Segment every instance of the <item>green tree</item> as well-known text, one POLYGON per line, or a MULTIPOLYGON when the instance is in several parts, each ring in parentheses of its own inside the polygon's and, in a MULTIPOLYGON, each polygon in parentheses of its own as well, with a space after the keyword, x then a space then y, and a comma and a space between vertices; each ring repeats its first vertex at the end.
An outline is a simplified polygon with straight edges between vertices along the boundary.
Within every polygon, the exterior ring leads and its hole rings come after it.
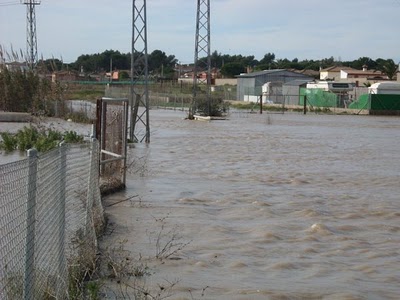
POLYGON ((275 64, 276 68, 281 69, 286 69, 291 68, 291 63, 288 59, 284 58, 286 59, 278 59, 275 64))
POLYGON ((273 69, 277 68, 277 66, 274 53, 268 53, 264 55, 264 56, 258 63, 255 68, 257 70, 264 70, 273 69))
POLYGON ((271 65, 275 62, 275 58, 276 58, 274 53, 268 53, 266 54, 265 54, 263 58, 259 61, 260 64, 265 65, 271 65))
POLYGON ((224 63, 224 59, 220 52, 219 54, 218 51, 214 51, 211 55, 211 66, 216 68, 220 68, 222 67, 224 63))
POLYGON ((396 75, 398 68, 397 64, 391 59, 388 59, 388 60, 381 62, 378 66, 378 70, 382 71, 383 73, 387 75, 390 80, 393 80, 395 75, 396 75))
POLYGON ((119 73, 119 79, 121 80, 125 80, 129 79, 129 75, 127 71, 123 71, 119 73))
POLYGON ((356 69, 360 70, 363 69, 363 66, 366 65, 368 69, 375 69, 377 66, 376 62, 372 59, 368 57, 361 57, 349 63, 348 65, 353 68, 356 69))
POLYGON ((245 70, 245 66, 243 63, 237 62, 232 62, 224 65, 221 69, 221 74, 226 77, 233 78, 234 76, 244 72, 245 70))
MULTIPOLYGON (((234 63, 238 63, 244 65, 245 67, 248 66, 255 67, 258 63, 258 62, 252 54, 252 56, 232 55, 232 56, 227 54, 223 55, 219 53, 216 51, 214 51, 211 56, 211 67, 222 68, 225 64, 234 63)), ((199 66, 206 66, 207 64, 207 57, 203 57, 199 59, 199 66)))
POLYGON ((155 50, 148 56, 149 73, 155 76, 160 76, 170 78, 173 76, 174 72, 174 68, 176 64, 178 61, 175 57, 174 55, 168 55, 164 52, 160 50, 155 50))
POLYGON ((38 62, 38 66, 42 68, 44 68, 45 71, 50 72, 60 71, 63 70, 66 65, 59 59, 53 58, 51 59, 41 60, 38 62))
POLYGON ((319 69, 321 65, 320 61, 308 60, 307 59, 300 62, 299 63, 299 69, 301 70, 306 69, 311 70, 315 70, 315 71, 319 70, 319 69))
POLYGON ((130 69, 130 54, 123 54, 118 51, 110 50, 103 51, 105 52, 94 54, 84 54, 78 57, 78 58, 73 64, 73 68, 78 71, 82 66, 85 72, 92 72, 109 71, 111 66, 113 70, 117 69, 121 70, 125 70, 130 69))

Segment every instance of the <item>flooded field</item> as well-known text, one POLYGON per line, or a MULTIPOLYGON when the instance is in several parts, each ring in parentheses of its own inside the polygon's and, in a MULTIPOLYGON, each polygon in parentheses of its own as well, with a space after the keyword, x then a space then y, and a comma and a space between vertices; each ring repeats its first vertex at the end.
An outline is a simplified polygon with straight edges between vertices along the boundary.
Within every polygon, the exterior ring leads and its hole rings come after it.
POLYGON ((141 282, 154 294, 176 282, 169 295, 174 299, 399 299, 400 292, 400 118, 389 117, 283 114, 255 114, 233 113, 227 121, 199 122, 183 120, 185 114, 181 112, 151 111, 151 145, 142 144, 130 150, 135 162, 128 175, 127 191, 107 197, 106 204, 113 232, 104 239, 102 247, 112 249, 121 242, 132 258, 149 268, 149 273, 141 282))

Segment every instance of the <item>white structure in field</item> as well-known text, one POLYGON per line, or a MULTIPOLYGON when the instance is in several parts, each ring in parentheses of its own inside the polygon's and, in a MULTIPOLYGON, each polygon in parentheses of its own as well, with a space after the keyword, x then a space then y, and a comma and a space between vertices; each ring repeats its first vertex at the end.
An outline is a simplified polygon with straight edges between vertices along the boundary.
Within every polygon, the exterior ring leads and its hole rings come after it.
POLYGON ((311 89, 321 89, 325 91, 328 91, 339 94, 346 93, 354 90, 354 83, 348 83, 325 81, 318 81, 320 82, 312 83, 308 83, 306 87, 306 88, 311 89))
POLYGON ((368 93, 371 94, 389 94, 400 95, 400 82, 378 82, 380 83, 375 83, 371 85, 368 89, 368 93))
POLYGON ((313 89, 317 90, 321 90, 325 92, 335 94, 337 97, 337 101, 336 106, 339 107, 347 107, 351 102, 348 93, 354 90, 354 84, 352 83, 341 82, 327 81, 321 81, 317 82, 313 82, 307 83, 306 88, 308 89, 307 92, 310 93, 313 89))

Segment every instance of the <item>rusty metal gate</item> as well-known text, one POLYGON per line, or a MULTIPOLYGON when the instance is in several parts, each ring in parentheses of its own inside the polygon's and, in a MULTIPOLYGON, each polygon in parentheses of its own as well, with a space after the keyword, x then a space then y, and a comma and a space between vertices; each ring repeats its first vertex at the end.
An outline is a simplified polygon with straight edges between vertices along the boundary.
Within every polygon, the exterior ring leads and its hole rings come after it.
POLYGON ((96 101, 97 103, 96 138, 100 141, 100 170, 101 186, 102 192, 110 192, 119 189, 124 188, 126 183, 126 170, 127 148, 128 121, 129 105, 129 100, 126 98, 108 98, 104 97, 96 101))

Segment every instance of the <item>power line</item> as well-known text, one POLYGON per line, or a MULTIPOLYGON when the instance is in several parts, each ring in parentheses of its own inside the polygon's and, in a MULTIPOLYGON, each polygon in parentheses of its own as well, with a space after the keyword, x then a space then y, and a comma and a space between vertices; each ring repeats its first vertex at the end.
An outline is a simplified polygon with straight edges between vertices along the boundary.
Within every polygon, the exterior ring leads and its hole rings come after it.
POLYGON ((8 6, 19 5, 20 3, 21 2, 9 1, 7 2, 0 2, 0 6, 8 6))

